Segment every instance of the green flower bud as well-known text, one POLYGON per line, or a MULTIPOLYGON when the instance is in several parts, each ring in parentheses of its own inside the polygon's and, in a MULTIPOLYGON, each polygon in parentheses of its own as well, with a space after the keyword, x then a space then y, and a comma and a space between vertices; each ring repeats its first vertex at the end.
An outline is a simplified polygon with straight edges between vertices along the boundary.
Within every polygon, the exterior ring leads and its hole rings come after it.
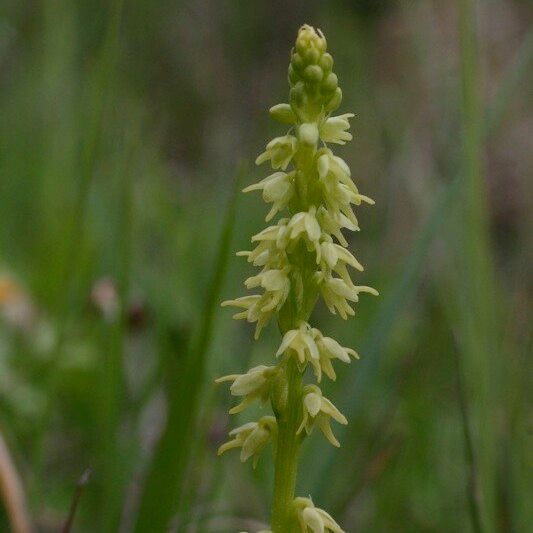
POLYGON ((297 118, 294 112, 289 104, 279 104, 270 108, 269 112, 272 118, 282 123, 287 124, 293 124, 297 122, 297 118))
POLYGON ((321 58, 320 57, 319 66, 325 71, 330 72, 333 66, 333 60, 332 56, 328 53, 324 53, 326 54, 323 54, 321 58))
POLYGON ((306 145, 314 145, 318 142, 319 136, 319 132, 316 123, 304 123, 299 127, 298 132, 298 137, 300 142, 306 145))
POLYGON ((313 48, 309 48, 305 53, 305 59, 306 63, 311 64, 316 64, 318 61, 320 57, 320 53, 317 49, 313 48))
POLYGON ((299 79, 299 77, 294 68, 292 64, 289 64, 288 71, 288 79, 289 85, 294 86, 292 85, 296 84, 299 79))
POLYGON ((300 54, 296 53, 297 54, 293 54, 291 64, 295 70, 296 71, 300 71, 305 67, 303 58, 300 54))
POLYGON ((324 110, 328 113, 329 113, 336 110, 340 105, 342 101, 342 91, 340 87, 337 87, 337 88, 334 94, 324 107, 324 110))
POLYGON ((322 54, 327 50, 327 43, 324 36, 320 30, 317 31, 312 27, 306 24, 301 27, 298 33, 296 44, 296 49, 300 54, 304 55, 311 50, 317 51, 317 60, 319 55, 322 54))
POLYGON ((308 46, 308 42, 304 37, 302 34, 302 29, 301 29, 297 39, 296 42, 295 47, 298 53, 301 55, 305 54, 306 51, 308 46))
POLYGON ((306 93, 304 84, 300 80, 290 91, 289 98, 291 106, 300 120, 304 120, 306 114, 305 109, 308 103, 308 96, 306 93))
POLYGON ((290 95, 290 103, 299 119, 303 122, 317 121, 323 111, 327 113, 337 108, 340 104, 340 94, 337 94, 338 84, 337 76, 332 72, 333 62, 332 56, 326 52, 327 44, 323 35, 319 30, 315 31, 312 27, 305 25, 300 29, 292 55, 288 73, 289 84, 295 89, 290 95))
POLYGON ((321 81, 323 77, 323 70, 317 65, 310 65, 305 68, 304 75, 305 79, 309 82, 313 83, 317 83, 321 81))
POLYGON ((332 73, 330 73, 327 77, 322 84, 322 90, 327 93, 329 92, 333 92, 337 89, 338 85, 338 78, 336 74, 332 73))

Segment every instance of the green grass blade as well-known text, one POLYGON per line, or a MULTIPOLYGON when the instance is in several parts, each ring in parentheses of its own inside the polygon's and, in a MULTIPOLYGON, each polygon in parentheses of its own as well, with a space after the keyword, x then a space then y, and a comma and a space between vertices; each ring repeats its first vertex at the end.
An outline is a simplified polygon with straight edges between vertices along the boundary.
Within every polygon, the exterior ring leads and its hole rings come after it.
POLYGON ((237 173, 232 193, 226 213, 216 258, 214 263, 212 276, 204 306, 196 342, 190 350, 185 361, 173 365, 173 375, 166 377, 174 382, 174 386, 169 389, 167 422, 164 432, 159 442, 145 482, 135 530, 140 533, 165 531, 178 506, 185 472, 188 463, 191 459, 189 455, 195 430, 196 415, 198 410, 201 389, 205 378, 205 372, 216 312, 219 306, 220 293, 229 260, 240 186, 247 167, 243 163, 237 173))
MULTIPOLYGON (((461 69, 461 111, 463 131, 461 161, 463 180, 459 196, 461 200, 453 240, 460 248, 455 251, 458 268, 455 272, 453 287, 458 305, 458 314, 452 321, 458 333, 458 344, 465 389, 465 407, 473 421, 465 431, 471 431, 470 448, 478 479, 477 492, 469 497, 477 500, 475 523, 479 523, 482 531, 496 531, 496 503, 497 437, 495 414, 499 396, 497 383, 499 371, 498 358, 493 357, 493 351, 498 345, 496 302, 498 298, 490 239, 487 191, 482 163, 483 142, 482 133, 482 113, 480 93, 480 62, 477 38, 475 0, 459 0, 459 26, 461 69)), ((469 419, 462 417, 463 424, 469 419)))
POLYGON ((125 133, 125 146, 118 166, 117 175, 120 181, 117 198, 118 220, 115 240, 117 252, 115 258, 115 263, 112 267, 112 279, 116 282, 120 313, 115 319, 102 325, 101 340, 103 365, 101 365, 100 424, 101 435, 106 437, 99 440, 99 460, 101 471, 99 476, 102 480, 101 501, 102 530, 112 532, 118 529, 125 482, 125 459, 119 430, 122 418, 125 393, 124 363, 125 335, 127 324, 127 307, 132 258, 133 204, 133 190, 131 161, 134 149, 138 147, 137 142, 132 142, 131 133, 125 133))
POLYGON ((471 428, 471 422, 463 379, 463 371, 461 367, 461 359, 457 350, 454 350, 454 356, 456 364, 458 399, 460 409, 463 434, 466 467, 468 468, 467 483, 466 489, 472 528, 475 533, 480 533, 483 531, 482 520, 482 512, 480 508, 478 495, 480 490, 477 472, 477 464, 475 450, 471 428))

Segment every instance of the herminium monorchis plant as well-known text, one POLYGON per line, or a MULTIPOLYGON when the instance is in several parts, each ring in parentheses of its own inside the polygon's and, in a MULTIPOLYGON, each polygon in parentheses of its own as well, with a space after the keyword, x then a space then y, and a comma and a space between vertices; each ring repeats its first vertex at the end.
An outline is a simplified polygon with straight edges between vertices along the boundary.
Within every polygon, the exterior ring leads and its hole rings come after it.
POLYGON ((348 165, 328 148, 328 143, 343 144, 353 138, 348 131, 352 113, 330 116, 341 104, 342 94, 337 77, 332 71, 333 58, 326 50, 326 39, 320 30, 304 25, 299 31, 288 71, 290 89, 289 104, 279 104, 270 109, 271 117, 282 123, 291 125, 287 134, 272 140, 257 160, 257 165, 269 161, 275 172, 257 184, 247 187, 244 192, 261 190, 265 202, 273 204, 265 220, 270 221, 281 211, 289 214, 251 238, 255 249, 239 253, 255 266, 262 267, 261 273, 245 280, 247 289, 263 288, 263 292, 222 303, 242 309, 234 317, 256 323, 255 338, 274 316, 283 336, 274 365, 253 367, 246 374, 225 376, 216 381, 231 381, 230 392, 243 400, 230 410, 231 414, 240 412, 253 402, 270 403, 274 416, 264 416, 255 422, 250 422, 230 432, 231 439, 220 447, 219 454, 234 448, 240 448, 241 461, 251 458, 255 467, 263 449, 271 441, 275 458, 275 475, 271 526, 274 533, 343 531, 330 515, 315 506, 310 498, 294 497, 299 449, 302 441, 317 426, 332 445, 340 446, 330 427, 331 419, 346 425, 347 420, 315 384, 304 384, 303 377, 309 365, 317 382, 325 375, 333 381, 336 377, 332 362, 336 359, 348 363, 351 357, 358 358, 354 350, 344 347, 309 324, 310 315, 320 294, 332 313, 339 313, 343 319, 355 313, 349 302, 357 302, 361 291, 377 295, 373 288, 353 284, 347 267, 362 271, 363 267, 348 250, 341 229, 358 230, 358 223, 351 205, 375 202, 360 193, 351 179, 348 165))

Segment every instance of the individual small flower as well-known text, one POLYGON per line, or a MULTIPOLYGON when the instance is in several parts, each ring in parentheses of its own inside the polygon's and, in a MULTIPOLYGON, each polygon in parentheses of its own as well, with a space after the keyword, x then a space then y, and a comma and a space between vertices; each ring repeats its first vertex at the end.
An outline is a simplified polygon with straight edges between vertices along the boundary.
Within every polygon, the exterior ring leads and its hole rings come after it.
POLYGON ((259 165, 268 160, 270 160, 273 169, 280 169, 285 170, 296 152, 297 148, 297 139, 291 135, 285 135, 274 139, 267 144, 266 149, 256 160, 256 164, 259 165))
POLYGON ((248 258, 248 262, 252 263, 255 266, 267 267, 274 269, 281 269, 288 264, 285 249, 277 246, 275 241, 269 240, 265 240, 260 242, 252 251, 242 251, 235 254, 238 256, 244 256, 248 258))
POLYGON ((231 449, 241 447, 240 461, 244 462, 253 457, 252 461, 255 469, 259 458, 259 454, 269 441, 277 433, 277 423, 275 417, 271 416, 264 416, 257 422, 250 422, 232 430, 228 435, 234 438, 220 446, 218 450, 218 456, 231 449))
POLYGON ((277 248, 282 249, 286 248, 289 238, 288 224, 290 219, 284 218, 278 221, 276 225, 270 226, 260 232, 252 237, 251 241, 254 242, 270 241, 275 242, 277 248))
POLYGON ((293 502, 297 515, 301 533, 307 533, 310 531, 313 533, 323 533, 327 531, 334 533, 345 533, 331 516, 330 514, 323 510, 314 506, 313 501, 309 498, 297 497, 293 502))
POLYGON ((261 295, 249 295, 230 300, 226 300, 221 303, 221 307, 231 306, 244 309, 244 311, 236 313, 233 317, 235 319, 247 319, 248 322, 254 322, 258 320, 258 316, 260 312, 259 303, 261 299, 261 295))
MULTIPOLYGON (((343 319, 347 319, 347 315, 355 315, 353 308, 348 303, 348 301, 354 302, 358 302, 360 292, 364 292, 372 294, 376 296, 380 293, 374 289, 366 286, 361 286, 349 285, 345 279, 336 278, 329 276, 324 276, 320 284, 320 290, 328 309, 335 315, 337 310, 343 319)), ((322 277, 319 273, 318 278, 322 277)))
POLYGON ((235 396, 245 396, 244 400, 239 404, 230 409, 229 414, 235 414, 240 412, 258 398, 262 404, 267 402, 270 394, 271 378, 280 370, 276 367, 261 365, 251 369, 245 374, 237 374, 224 376, 217 379, 216 383, 232 381, 230 388, 231 394, 235 396))
POLYGON ((336 237, 339 242, 342 246, 347 246, 348 243, 341 232, 342 229, 347 229, 351 231, 358 231, 359 229, 358 224, 353 222, 342 213, 336 212, 332 213, 322 205, 317 211, 317 219, 323 231, 336 237))
POLYGON ((349 176, 349 170, 342 159, 333 156, 324 150, 317 160, 317 168, 319 175, 319 181, 322 191, 324 202, 331 217, 338 219, 342 215, 350 221, 351 227, 349 229, 358 229, 358 222, 351 205, 359 205, 363 202, 374 204, 373 200, 365 196, 360 194, 357 188, 349 176))
POLYGON ((327 149, 321 149, 317 154, 317 168, 320 178, 326 177, 330 172, 340 181, 351 187, 355 188, 355 184, 351 179, 351 172, 349 167, 343 159, 334 155, 332 151, 326 148, 327 149))
POLYGON ((245 282, 245 286, 249 289, 255 288, 261 286, 270 296, 270 300, 266 305, 262 306, 261 311, 266 312, 280 309, 288 296, 290 289, 290 281, 288 277, 289 267, 282 269, 276 269, 266 270, 255 276, 249 277, 245 282))
POLYGON ((288 205, 294 194, 294 177, 297 172, 292 172, 288 174, 284 172, 276 172, 259 182, 245 188, 243 192, 248 192, 256 190, 263 190, 263 200, 268 203, 274 203, 266 217, 266 221, 270 220, 275 216, 277 212, 281 211, 288 205))
POLYGON ((335 215, 343 214, 352 224, 356 228, 358 228, 358 222, 351 204, 357 205, 361 203, 360 195, 344 184, 339 182, 332 174, 328 174, 326 178, 321 178, 320 183, 325 204, 329 212, 335 215))
POLYGON ((322 148, 317 153, 317 169, 320 179, 324 180, 327 176, 344 185, 358 196, 354 202, 357 206, 363 201, 373 205, 375 202, 371 199, 363 195, 360 195, 356 185, 351 178, 351 172, 349 167, 343 159, 337 156, 335 156, 331 150, 327 148, 322 148))
POLYGON ((311 364, 318 381, 321 377, 320 355, 318 348, 313 337, 311 327, 305 322, 301 322, 298 328, 286 332, 275 357, 278 357, 289 349, 294 351, 297 356, 299 365, 303 370, 308 362, 311 364))
POLYGON ((231 306, 244 309, 244 310, 233 315, 233 319, 246 319, 249 323, 257 322, 254 338, 259 338, 260 333, 264 327, 268 324, 275 310, 264 311, 264 307, 270 307, 271 293, 266 293, 262 295, 250 295, 222 302, 222 307, 231 306))
POLYGON ((332 362, 333 359, 338 359, 346 363, 350 363, 351 359, 350 358, 358 359, 359 355, 352 349, 340 345, 337 341, 330 337, 323 336, 319 330, 313 328, 313 336, 319 352, 319 359, 321 370, 332 380, 336 380, 336 374, 333 367, 332 362))
MULTIPOLYGON (((284 251, 297 242, 302 238, 305 238, 309 250, 315 250, 320 261, 320 244, 321 230, 319 222, 317 219, 317 209, 312 205, 308 211, 299 212, 293 215, 290 219, 286 218, 280 219, 277 224, 266 228, 252 237, 252 242, 268 242, 275 243, 276 249, 284 251)), ((263 261, 267 258, 267 254, 261 256, 259 255, 272 247, 265 245, 253 252, 243 252, 239 254, 249 256, 250 260, 256 264, 262 264, 258 261, 263 261)), ((270 250, 268 255, 272 255, 270 250)))
POLYGON ((336 380, 336 375, 332 365, 332 360, 337 359, 349 363, 351 357, 358 358, 357 353, 352 349, 343 347, 336 341, 332 338, 323 336, 321 332, 315 328, 311 328, 308 323, 302 321, 299 328, 287 331, 275 356, 277 357, 291 349, 296 354, 301 371, 309 363, 312 365, 315 376, 319 383, 322 377, 322 371, 332 380, 336 380))
POLYGON ((321 257, 326 266, 331 270, 337 269, 340 263, 351 266, 360 271, 364 270, 363 266, 360 263, 347 249, 333 242, 333 240, 328 236, 321 244, 321 257))
POLYGON ((310 241, 318 241, 321 234, 320 226, 316 219, 316 208, 312 206, 308 212, 300 212, 295 214, 291 219, 287 228, 290 230, 290 238, 293 239, 297 238, 302 233, 306 233, 310 241))
POLYGON ((255 276, 248 278, 245 282, 246 287, 250 289, 261 286, 266 291, 261 295, 251 295, 235 299, 222 302, 221 306, 232 306, 244 309, 245 310, 235 314, 232 318, 239 319, 246 319, 249 323, 257 322, 255 334, 256 340, 259 336, 261 331, 269 322, 273 314, 282 307, 290 291, 290 281, 287 275, 289 271, 290 267, 285 267, 282 269, 268 269, 255 276))
POLYGON ((303 389, 303 419, 297 431, 299 435, 304 429, 308 435, 312 432, 314 425, 316 424, 330 443, 339 448, 340 444, 333 434, 330 425, 331 418, 344 425, 348 423, 346 418, 338 410, 331 401, 324 397, 319 387, 315 385, 306 385, 303 389))
POLYGON ((321 229, 316 217, 316 208, 312 205, 308 212, 301 212, 297 213, 293 216, 288 224, 289 237, 291 241, 297 241, 302 234, 306 237, 309 246, 317 252, 318 261, 320 261, 320 253, 321 251, 319 241, 321 234, 321 229))
POLYGON ((342 115, 328 118, 323 122, 321 124, 319 129, 320 133, 320 138, 325 142, 335 143, 343 145, 348 141, 352 140, 352 135, 347 130, 350 128, 349 119, 354 117, 354 113, 347 113, 342 115))

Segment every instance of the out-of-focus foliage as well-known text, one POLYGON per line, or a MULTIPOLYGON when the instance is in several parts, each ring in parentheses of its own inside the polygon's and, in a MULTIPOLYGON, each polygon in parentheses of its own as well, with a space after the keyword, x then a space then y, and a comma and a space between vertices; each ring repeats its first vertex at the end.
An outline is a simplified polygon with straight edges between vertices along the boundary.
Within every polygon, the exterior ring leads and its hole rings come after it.
MULTIPOLYGON (((258 198, 233 200, 239 161, 256 159, 265 139, 280 133, 265 110, 285 97, 287 55, 299 25, 305 22, 324 28, 344 90, 344 109, 355 110, 354 142, 338 151, 349 163, 362 190, 377 201, 350 245, 368 269, 356 281, 378 287, 382 297, 361 302, 356 320, 342 324, 318 309, 324 329, 361 354, 362 360, 342 369, 331 395, 350 419, 341 450, 331 453, 317 436, 304 445, 299 483, 302 497, 310 493, 349 531, 525 531, 532 487, 528 483, 526 409, 531 288, 528 278, 531 247, 531 115, 532 13, 526 1, 498 0, 479 2, 475 24, 463 25, 456 2, 341 0, 328 1, 102 0, 2 1, 0 10, 0 431, 12 454, 27 495, 30 516, 40 531, 57 531, 66 518, 78 479, 88 467, 93 473, 81 495, 75 519, 75 531, 153 531, 148 524, 170 523, 175 531, 223 532, 261 529, 268 517, 272 468, 260 462, 256 471, 234 466, 235 457, 216 458, 214 453, 227 431, 227 395, 212 384, 213 377, 273 357, 280 336, 273 324, 252 352, 251 327, 233 322, 217 301, 237 293, 249 267, 234 255, 263 224, 258 198), (464 206, 472 206, 488 224, 465 225, 464 206), (480 53, 468 53, 468 32, 476 34, 480 53), (467 196, 478 175, 481 194, 467 196), (486 304, 494 308, 494 321, 485 318, 486 304), (478 241, 487 236, 487 248, 479 254, 478 241)), ((241 185, 255 182, 261 175, 248 165, 241 185)), ((8 516, 1 508, 0 530, 8 530, 8 516)))

